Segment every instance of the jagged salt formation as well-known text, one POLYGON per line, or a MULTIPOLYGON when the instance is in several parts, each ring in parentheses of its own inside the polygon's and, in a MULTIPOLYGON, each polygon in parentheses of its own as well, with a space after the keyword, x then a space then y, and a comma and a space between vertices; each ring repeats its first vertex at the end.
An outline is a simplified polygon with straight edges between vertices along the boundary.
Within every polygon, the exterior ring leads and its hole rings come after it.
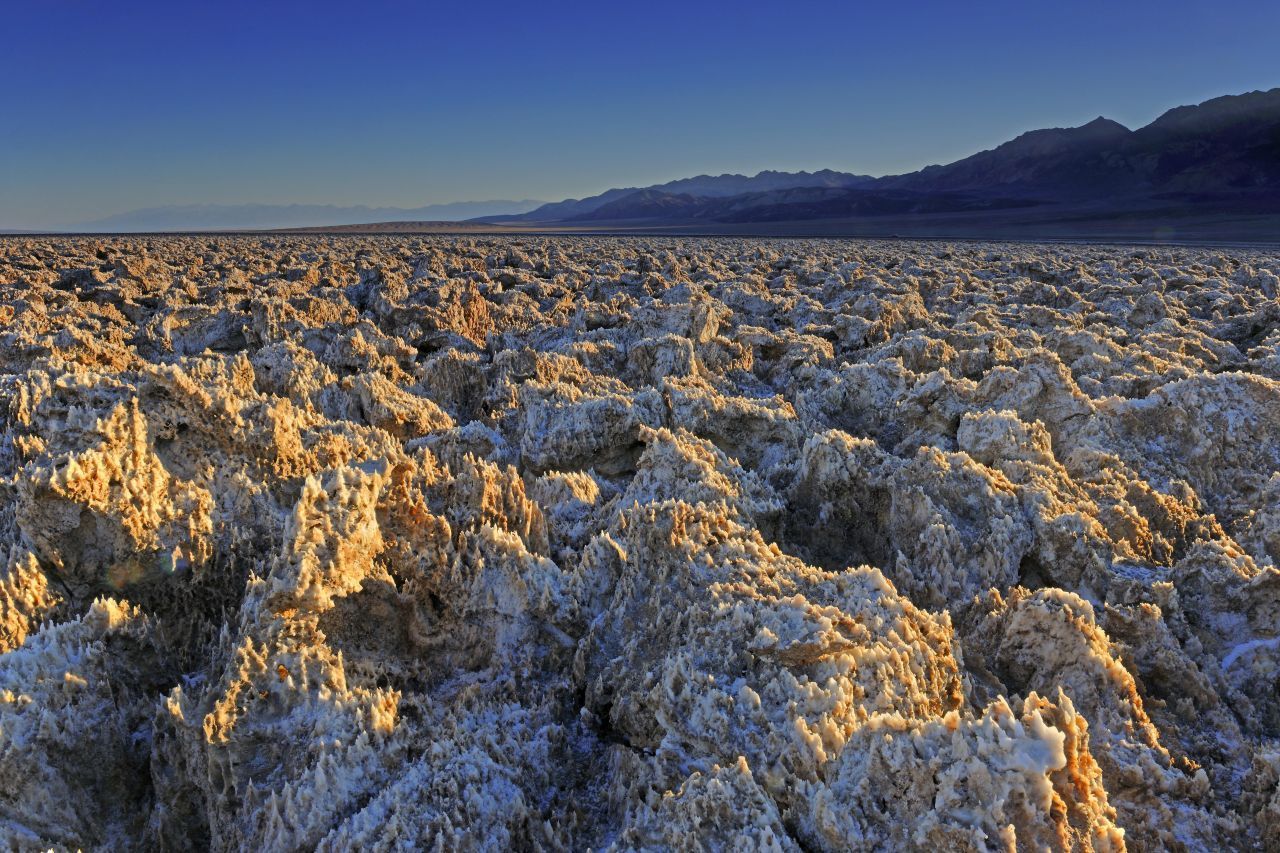
POLYGON ((186 238, 0 240, 0 842, 11 848, 314 849, 1280 849, 1280 260, 1249 250, 735 240, 186 238))

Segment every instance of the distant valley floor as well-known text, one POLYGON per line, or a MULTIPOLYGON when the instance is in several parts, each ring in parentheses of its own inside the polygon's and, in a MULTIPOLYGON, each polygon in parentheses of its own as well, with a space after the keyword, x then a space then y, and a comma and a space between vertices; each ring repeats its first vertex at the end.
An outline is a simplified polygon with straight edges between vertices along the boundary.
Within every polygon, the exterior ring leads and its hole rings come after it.
POLYGON ((746 223, 650 219, 548 223, 389 222, 281 230, 276 233, 600 234, 795 237, 874 237, 1113 241, 1171 243, 1280 243, 1280 212, 1200 213, 1047 208, 1004 211, 992 216, 962 213, 898 216, 881 216, 746 223))

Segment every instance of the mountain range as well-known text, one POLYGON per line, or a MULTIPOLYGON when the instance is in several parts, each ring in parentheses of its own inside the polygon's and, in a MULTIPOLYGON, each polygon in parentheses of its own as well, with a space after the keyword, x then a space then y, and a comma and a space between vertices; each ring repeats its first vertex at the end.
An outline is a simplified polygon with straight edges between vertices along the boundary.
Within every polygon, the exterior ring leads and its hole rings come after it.
POLYGON ((795 172, 763 171, 752 177, 736 174, 704 175, 676 180, 648 187, 612 189, 598 195, 582 199, 572 199, 543 205, 530 212, 511 212, 516 215, 483 217, 488 222, 541 222, 583 219, 605 207, 633 197, 679 196, 708 199, 726 198, 751 193, 808 188, 840 189, 858 186, 875 181, 874 177, 827 170, 813 172, 795 172))
POLYGON ((1079 127, 1032 130, 994 148, 945 165, 932 165, 911 173, 878 177, 835 171, 702 175, 650 186, 611 189, 591 197, 554 202, 518 201, 459 202, 414 208, 314 205, 205 205, 160 207, 138 210, 68 227, 78 231, 184 231, 293 229, 335 231, 425 231, 458 230, 852 235, 891 234, 992 237, 1081 236, 1280 240, 1280 87, 1175 108, 1135 131, 1102 116, 1079 127))
POLYGON ((1139 214, 1158 216, 1280 214, 1280 92, 1280 88, 1212 99, 1199 105, 1174 108, 1136 131, 1102 116, 1080 127, 1033 130, 1001 145, 947 165, 935 165, 907 174, 879 177, 833 172, 702 176, 644 188, 614 189, 592 197, 548 204, 520 214, 481 219, 490 223, 575 226, 781 223, 814 220, 895 218, 895 222, 943 215, 981 231, 984 220, 1009 219, 1011 210, 1043 220, 1053 216, 1092 219, 1139 214))

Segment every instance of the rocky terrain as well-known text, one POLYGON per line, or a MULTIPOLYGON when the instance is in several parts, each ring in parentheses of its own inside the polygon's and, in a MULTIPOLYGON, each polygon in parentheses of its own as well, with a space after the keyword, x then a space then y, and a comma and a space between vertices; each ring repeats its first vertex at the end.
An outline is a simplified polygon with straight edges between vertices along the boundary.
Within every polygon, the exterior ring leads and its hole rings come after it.
POLYGON ((1280 259, 1248 250, 938 243, 658 239, 302 236, 0 240, 0 844, 9 849, 317 849, 1280 850, 1280 259))

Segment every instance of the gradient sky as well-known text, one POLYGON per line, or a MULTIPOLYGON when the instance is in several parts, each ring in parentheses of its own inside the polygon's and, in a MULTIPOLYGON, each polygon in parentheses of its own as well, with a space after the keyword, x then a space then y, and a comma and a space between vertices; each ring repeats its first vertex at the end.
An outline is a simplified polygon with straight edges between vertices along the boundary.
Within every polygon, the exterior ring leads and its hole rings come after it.
POLYGON ((4 0, 0 41, 0 227, 54 227, 140 207, 198 203, 321 203, 411 206, 457 200, 541 198, 550 200, 704 173, 830 168, 873 174, 897 173, 959 158, 1036 127, 1077 125, 1102 114, 1135 128, 1173 106, 1280 84, 1280 3, 1181 0, 1105 2, 732 2, 452 2, 131 2, 123 0, 4 0))

